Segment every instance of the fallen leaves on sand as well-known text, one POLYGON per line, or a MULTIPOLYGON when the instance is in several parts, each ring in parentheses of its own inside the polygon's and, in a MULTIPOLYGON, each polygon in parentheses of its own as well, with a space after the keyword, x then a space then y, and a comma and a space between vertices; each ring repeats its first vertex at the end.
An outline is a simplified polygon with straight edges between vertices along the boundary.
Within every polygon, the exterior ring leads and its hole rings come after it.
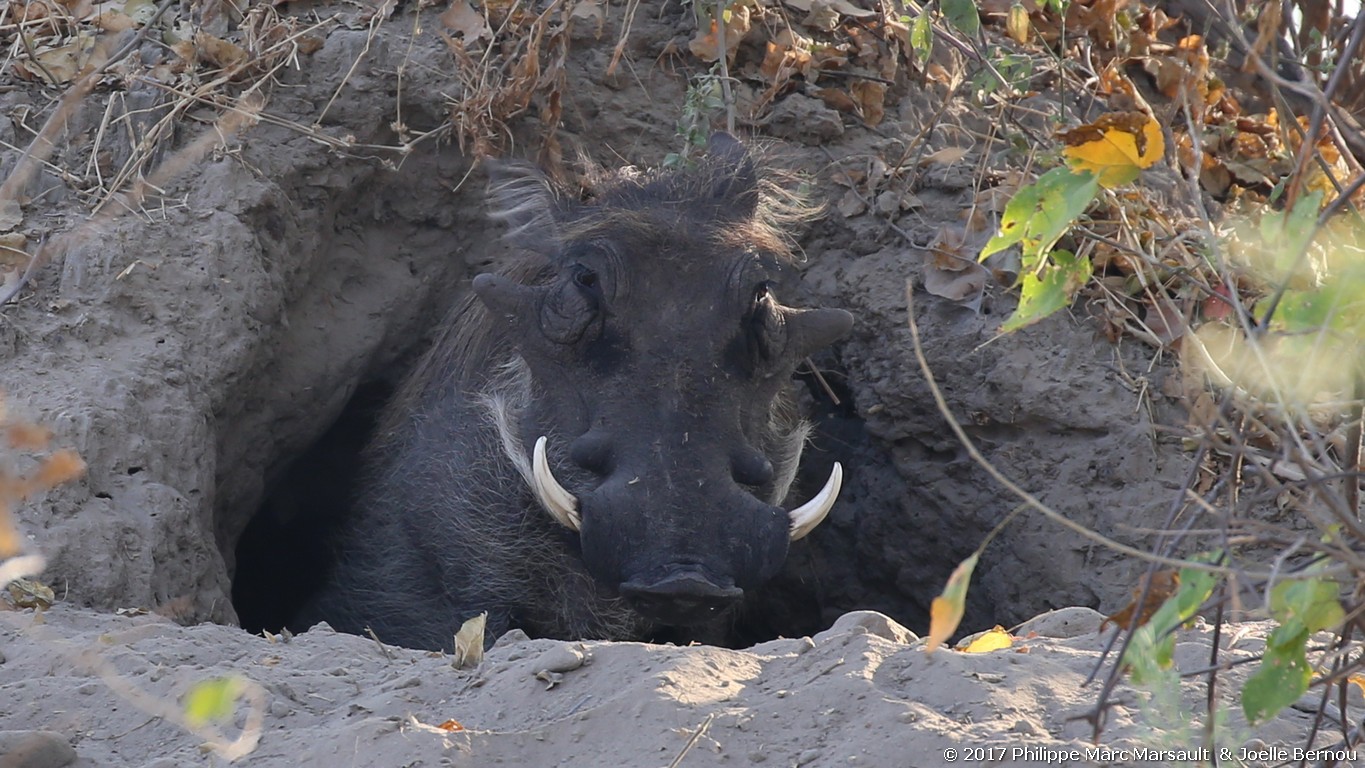
POLYGON ((964 646, 956 649, 965 653, 987 653, 1012 647, 1015 639, 1010 633, 1001 626, 997 625, 990 630, 981 633, 964 646))

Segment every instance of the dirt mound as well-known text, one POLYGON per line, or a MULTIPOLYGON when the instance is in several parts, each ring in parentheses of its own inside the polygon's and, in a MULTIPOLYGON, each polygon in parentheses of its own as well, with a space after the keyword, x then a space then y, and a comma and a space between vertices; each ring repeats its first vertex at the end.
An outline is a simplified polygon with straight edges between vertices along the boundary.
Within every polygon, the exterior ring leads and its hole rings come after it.
MULTIPOLYGON (((1200 723, 1141 707, 1137 692, 1121 687, 1100 745, 1093 744, 1085 717, 1093 706, 1094 687, 1084 685, 1104 643, 1095 630, 1101 616, 1087 609, 1070 609, 1037 618, 1024 630, 1035 635, 1010 650, 978 655, 943 650, 928 656, 912 633, 878 613, 851 613, 817 636, 773 641, 740 651, 703 647, 535 640, 509 633, 473 671, 456 671, 447 656, 389 647, 321 627, 288 640, 251 636, 230 627, 208 624, 185 628, 157 616, 119 617, 59 606, 35 620, 32 615, 0 614, 5 661, 0 667, 0 712, 9 731, 0 736, 0 761, 7 765, 173 765, 202 762, 202 738, 139 706, 144 698, 171 707, 202 682, 241 675, 261 692, 257 710, 244 698, 223 738, 230 741, 258 714, 262 722, 250 765, 354 764, 587 765, 901 765, 910 754, 915 765, 991 762, 1019 765, 1191 765, 1205 746, 1200 723)), ((1256 729, 1257 741, 1235 715, 1208 748, 1231 751, 1298 744, 1311 725, 1312 716, 1293 708, 1256 729)), ((1264 626, 1222 635, 1229 659, 1249 657, 1264 647, 1264 626)), ((1207 658, 1213 631, 1202 625, 1180 634, 1180 659, 1207 658)), ((1206 697, 1202 684, 1190 680, 1177 695, 1185 712, 1200 711, 1206 697)), ((1224 692, 1239 687, 1244 664, 1230 672, 1224 692)))

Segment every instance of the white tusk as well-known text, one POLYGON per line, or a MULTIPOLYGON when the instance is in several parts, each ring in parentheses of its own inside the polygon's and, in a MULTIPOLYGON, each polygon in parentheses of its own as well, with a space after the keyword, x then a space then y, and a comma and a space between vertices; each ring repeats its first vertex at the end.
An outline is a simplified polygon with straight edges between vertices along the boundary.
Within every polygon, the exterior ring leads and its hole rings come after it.
POLYGON ((789 512, 791 521, 790 534, 791 541, 799 540, 811 532, 828 514, 841 489, 843 472, 840 462, 835 462, 828 480, 819 493, 805 504, 789 512))
POLYGON ((538 499, 547 512, 559 523, 576 532, 580 531, 581 519, 578 510, 578 501, 570 492, 563 488, 553 476, 549 468, 546 453, 547 437, 541 435, 535 444, 533 458, 533 468, 534 490, 538 499))

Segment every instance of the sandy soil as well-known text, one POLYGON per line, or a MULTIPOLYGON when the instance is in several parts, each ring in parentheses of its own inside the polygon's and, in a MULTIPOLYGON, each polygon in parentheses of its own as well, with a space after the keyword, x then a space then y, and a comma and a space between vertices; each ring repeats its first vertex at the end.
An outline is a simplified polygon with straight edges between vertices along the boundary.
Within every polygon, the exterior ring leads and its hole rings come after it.
MULTIPOLYGON (((1120 685, 1098 746, 1084 717, 1093 707, 1098 685, 1084 685, 1104 644, 1096 612, 1081 607, 1053 612, 1026 623, 1014 648, 982 654, 943 650, 927 655, 915 635, 878 613, 850 613, 815 637, 775 640, 744 650, 643 644, 530 640, 515 632, 501 639, 473 670, 454 670, 449 656, 389 647, 321 627, 289 639, 268 639, 216 624, 183 627, 156 615, 123 617, 58 606, 36 617, 32 612, 0 614, 0 723, 0 764, 10 768, 73 766, 159 766, 222 764, 201 749, 205 739, 140 707, 141 693, 172 709, 195 682, 236 674, 261 687, 259 703, 241 702, 227 738, 235 738, 254 712, 260 715, 259 743, 242 765, 415 766, 419 765, 620 766, 772 765, 776 766, 1097 765, 1186 765, 1178 751, 1202 749, 1203 685, 1185 682, 1179 712, 1156 713, 1142 705, 1149 695, 1120 685), (451 732, 437 727, 452 719, 464 729, 451 732)), ((1239 682, 1243 666, 1225 674, 1220 700, 1230 716, 1218 729, 1214 748, 1231 750, 1302 747, 1313 718, 1295 707, 1251 733, 1225 693, 1239 682)), ((1263 647, 1263 626, 1247 625, 1222 634, 1227 659, 1246 658, 1263 647)), ((1212 631, 1201 624, 1180 634, 1176 660, 1187 664, 1207 657, 1212 631)), ((1233 761, 1224 765, 1268 765, 1267 760, 1233 761)))

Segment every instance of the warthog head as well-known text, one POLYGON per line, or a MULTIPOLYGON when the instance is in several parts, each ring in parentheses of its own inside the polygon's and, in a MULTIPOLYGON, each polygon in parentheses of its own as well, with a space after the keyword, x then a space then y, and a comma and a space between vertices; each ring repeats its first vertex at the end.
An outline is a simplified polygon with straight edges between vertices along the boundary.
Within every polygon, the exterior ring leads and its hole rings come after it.
POLYGON ((791 541, 803 537, 826 516, 839 491, 843 470, 836 464, 823 490, 805 504, 783 507, 807 431, 786 397, 794 369, 806 356, 842 337, 851 327, 852 315, 839 309, 795 309, 778 300, 795 275, 786 231, 805 213, 761 177, 747 150, 731 135, 717 134, 695 169, 659 175, 621 175, 588 204, 567 197, 535 170, 503 165, 493 172, 493 214, 507 222, 514 241, 544 258, 523 280, 484 273, 473 282, 478 297, 494 315, 504 319, 519 358, 513 361, 526 393, 515 413, 499 418, 502 440, 548 514, 576 534, 586 568, 609 595, 616 592, 647 618, 669 625, 694 625, 711 618, 779 571, 791 541))

